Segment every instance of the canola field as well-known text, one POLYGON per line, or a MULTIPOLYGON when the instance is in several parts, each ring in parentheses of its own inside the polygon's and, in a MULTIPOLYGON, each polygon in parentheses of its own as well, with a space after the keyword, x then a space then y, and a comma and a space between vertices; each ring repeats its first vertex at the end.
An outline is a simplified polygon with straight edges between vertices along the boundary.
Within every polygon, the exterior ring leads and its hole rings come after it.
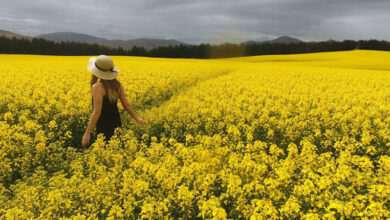
POLYGON ((0 189, 0 219, 181 219, 332 219, 361 217, 371 219, 390 217, 390 52, 356 50, 356 51, 201 60, 128 57, 113 56, 114 63, 121 71, 117 79, 125 86, 127 98, 137 114, 148 122, 147 126, 138 125, 118 102, 123 126, 109 143, 104 143, 101 136, 96 136, 89 148, 81 149, 81 139, 92 113, 90 82, 91 75, 86 68, 88 57, 13 55, 0 55, 0 189))

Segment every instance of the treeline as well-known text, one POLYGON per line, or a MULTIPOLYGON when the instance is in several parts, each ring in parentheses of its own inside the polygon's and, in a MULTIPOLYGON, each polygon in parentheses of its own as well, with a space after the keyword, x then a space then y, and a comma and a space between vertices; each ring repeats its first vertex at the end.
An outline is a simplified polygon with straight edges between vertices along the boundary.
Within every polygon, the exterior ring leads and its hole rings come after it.
POLYGON ((281 54, 291 54, 351 50, 356 49, 379 50, 390 51, 390 42, 374 40, 365 40, 355 41, 351 40, 337 41, 309 42, 292 43, 288 44, 278 43, 247 43, 236 44, 228 43, 217 45, 204 44, 196 45, 163 46, 147 50, 145 48, 134 46, 130 49, 125 49, 120 47, 116 48, 112 48, 97 44, 93 44, 73 42, 56 42, 47 40, 40 38, 24 39, 16 38, 0 37, 0 53, 7 54, 30 54, 53 55, 95 55, 99 54, 155 57, 178 58, 223 58, 245 56, 281 54))

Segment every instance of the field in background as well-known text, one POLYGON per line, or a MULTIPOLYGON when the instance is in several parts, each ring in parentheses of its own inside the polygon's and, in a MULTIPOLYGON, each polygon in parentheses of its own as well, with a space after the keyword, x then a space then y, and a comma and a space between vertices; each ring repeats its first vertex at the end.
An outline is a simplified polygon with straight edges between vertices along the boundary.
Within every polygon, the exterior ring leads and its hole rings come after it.
POLYGON ((135 123, 119 103, 123 127, 120 135, 107 144, 99 137, 88 149, 81 149, 80 142, 92 112, 91 96, 89 83, 91 75, 86 68, 89 57, 10 55, 0 55, 0 208, 0 216, 12 218, 56 218, 63 217, 83 219, 87 217, 104 218, 160 218, 164 216, 175 218, 288 218, 331 218, 359 216, 374 217, 390 216, 390 75, 390 52, 358 51, 201 60, 128 57, 111 57, 121 72, 118 78, 124 85, 129 102, 137 113, 149 123, 145 128, 135 123))

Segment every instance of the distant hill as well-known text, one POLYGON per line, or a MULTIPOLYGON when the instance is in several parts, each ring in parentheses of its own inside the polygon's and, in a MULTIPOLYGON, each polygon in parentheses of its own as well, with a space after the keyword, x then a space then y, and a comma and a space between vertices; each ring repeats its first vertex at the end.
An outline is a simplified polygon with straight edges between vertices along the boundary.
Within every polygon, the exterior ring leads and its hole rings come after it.
POLYGON ((272 40, 268 40, 250 41, 243 42, 246 44, 261 43, 282 43, 287 44, 292 43, 296 43, 305 42, 295 38, 294 38, 287 36, 282 36, 272 40))
POLYGON ((142 38, 126 40, 109 40, 85 34, 70 32, 54 32, 56 33, 43 34, 36 37, 54 41, 57 42, 74 42, 91 43, 95 43, 115 48, 120 47, 127 49, 131 49, 134 46, 143 47, 147 49, 150 49, 161 46, 168 46, 172 45, 173 46, 183 44, 187 44, 173 39, 166 40, 160 39, 142 38))
MULTIPOLYGON (((125 40, 110 40, 86 34, 71 32, 55 32, 53 33, 44 34, 36 36, 36 38, 41 38, 57 42, 73 42, 88 43, 92 44, 94 43, 110 47, 115 48, 121 47, 125 49, 130 49, 134 46, 143 47, 148 50, 154 48, 161 46, 174 46, 183 44, 184 45, 188 45, 188 44, 177 40, 171 39, 144 38, 133 39, 125 40)), ((268 40, 268 36, 258 40, 251 40, 244 42, 244 44, 265 43, 282 43, 286 44, 304 42, 296 38, 291 37, 287 36, 282 36, 272 40, 268 40)), ((0 36, 14 37, 19 38, 25 38, 32 39, 32 37, 20 35, 15 33, 4 30, 0 30, 0 36)))
POLYGON ((27 38, 30 39, 31 37, 26 36, 17 34, 9 31, 4 30, 0 30, 0 36, 10 37, 9 38, 15 37, 19 39, 23 38, 27 38))
POLYGON ((70 32, 54 32, 56 33, 52 33, 44 34, 36 36, 38 38, 44 38, 44 39, 53 41, 58 42, 77 42, 88 43, 95 42, 100 40, 104 40, 106 39, 95 37, 90 35, 78 33, 70 32))
POLYGON ((138 39, 124 40, 98 40, 97 43, 105 45, 111 47, 121 47, 130 49, 134 46, 143 47, 147 49, 150 49, 161 46, 173 46, 182 44, 186 44, 186 43, 172 39, 165 40, 163 39, 140 38, 139 38, 138 39))
POLYGON ((278 38, 277 38, 268 42, 273 43, 286 43, 284 44, 293 43, 297 43, 304 42, 298 39, 287 36, 283 36, 278 38))

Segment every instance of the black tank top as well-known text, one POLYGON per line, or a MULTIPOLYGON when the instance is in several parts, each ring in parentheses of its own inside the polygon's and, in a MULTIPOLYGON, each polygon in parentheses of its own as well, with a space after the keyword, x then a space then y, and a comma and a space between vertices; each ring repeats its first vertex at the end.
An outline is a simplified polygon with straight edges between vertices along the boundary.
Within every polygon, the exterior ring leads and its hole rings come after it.
MULTIPOLYGON (((108 137, 112 135, 115 128, 117 127, 121 127, 121 121, 120 116, 117 105, 117 100, 113 101, 115 102, 110 102, 110 101, 107 95, 104 95, 103 98, 101 114, 98 120, 96 125, 96 129, 97 133, 103 133, 108 137)), ((92 98, 92 108, 93 106, 93 96, 92 98)))

